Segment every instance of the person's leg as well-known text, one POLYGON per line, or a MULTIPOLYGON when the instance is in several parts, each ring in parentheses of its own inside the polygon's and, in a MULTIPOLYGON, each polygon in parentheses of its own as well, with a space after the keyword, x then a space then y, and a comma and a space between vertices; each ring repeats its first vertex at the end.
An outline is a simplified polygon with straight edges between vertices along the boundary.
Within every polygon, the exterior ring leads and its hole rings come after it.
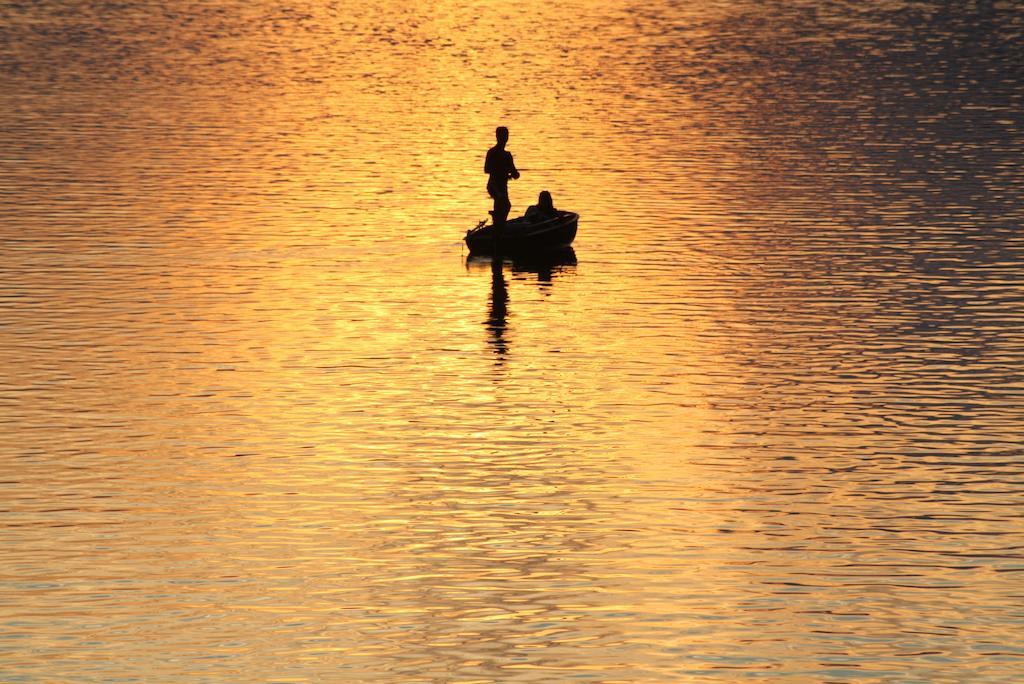
POLYGON ((500 228, 506 223, 511 207, 507 192, 496 191, 494 194, 494 207, 492 212, 493 222, 496 227, 500 228))

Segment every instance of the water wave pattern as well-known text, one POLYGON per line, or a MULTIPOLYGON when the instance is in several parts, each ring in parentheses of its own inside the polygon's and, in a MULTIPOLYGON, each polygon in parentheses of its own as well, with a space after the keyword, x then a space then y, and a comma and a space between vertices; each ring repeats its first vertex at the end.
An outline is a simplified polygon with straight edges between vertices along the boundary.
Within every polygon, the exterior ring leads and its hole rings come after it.
POLYGON ((1024 680, 1021 622, 1024 384, 1024 179, 1023 7, 1020 2, 629 2, 244 2, 40 2, 0 2, 0 513, 0 680, 12 681, 784 682, 1007 682, 1024 680), (582 214, 575 251, 550 260, 469 258, 460 239, 488 210, 481 159, 501 122, 524 176, 510 186, 515 213, 548 188, 559 206, 582 214))

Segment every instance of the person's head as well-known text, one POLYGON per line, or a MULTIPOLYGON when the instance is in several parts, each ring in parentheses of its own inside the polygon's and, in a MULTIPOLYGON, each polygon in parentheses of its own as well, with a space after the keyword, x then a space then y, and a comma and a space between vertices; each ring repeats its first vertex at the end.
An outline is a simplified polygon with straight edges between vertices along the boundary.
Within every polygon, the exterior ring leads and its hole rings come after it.
POLYGON ((507 142, 509 137, 509 132, 507 127, 503 126, 498 126, 495 131, 496 139, 499 144, 503 144, 507 142))
POLYGON ((538 202, 538 207, 545 209, 553 209, 553 200, 551 195, 549 191, 544 190, 539 193, 538 202))

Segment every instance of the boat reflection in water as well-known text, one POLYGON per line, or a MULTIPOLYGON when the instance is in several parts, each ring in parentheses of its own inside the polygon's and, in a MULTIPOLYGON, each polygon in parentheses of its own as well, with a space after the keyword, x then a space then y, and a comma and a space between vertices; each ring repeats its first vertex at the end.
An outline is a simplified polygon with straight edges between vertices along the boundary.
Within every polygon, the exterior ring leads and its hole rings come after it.
POLYGON ((505 266, 509 266, 513 278, 522 279, 526 276, 535 274, 539 285, 546 290, 550 286, 557 275, 574 271, 577 263, 576 254, 570 246, 566 248, 529 255, 506 256, 501 254, 489 255, 469 255, 466 259, 466 270, 480 270, 489 269, 491 274, 491 287, 487 318, 484 323, 491 344, 495 353, 497 365, 503 365, 508 353, 507 327, 508 305, 509 301, 508 284, 505 277, 505 266))

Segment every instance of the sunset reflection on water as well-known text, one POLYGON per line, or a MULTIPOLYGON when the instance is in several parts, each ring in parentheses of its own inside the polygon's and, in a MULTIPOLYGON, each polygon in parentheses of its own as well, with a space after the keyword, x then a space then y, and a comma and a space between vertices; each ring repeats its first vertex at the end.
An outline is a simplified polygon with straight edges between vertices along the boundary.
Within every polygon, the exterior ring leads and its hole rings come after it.
POLYGON ((0 126, 7 132, 0 167, 0 464, 0 542, 0 677, 12 680, 277 681, 959 681, 1012 681, 1024 677, 1016 632, 1021 562, 1022 243, 1020 3, 787 3, 485 3, 215 2, 195 3, 40 2, 0 8, 0 126), (549 189, 557 206, 582 214, 574 251, 543 259, 469 257, 461 238, 489 209, 481 163, 498 124, 507 124, 521 179, 511 185, 514 215, 549 189))

